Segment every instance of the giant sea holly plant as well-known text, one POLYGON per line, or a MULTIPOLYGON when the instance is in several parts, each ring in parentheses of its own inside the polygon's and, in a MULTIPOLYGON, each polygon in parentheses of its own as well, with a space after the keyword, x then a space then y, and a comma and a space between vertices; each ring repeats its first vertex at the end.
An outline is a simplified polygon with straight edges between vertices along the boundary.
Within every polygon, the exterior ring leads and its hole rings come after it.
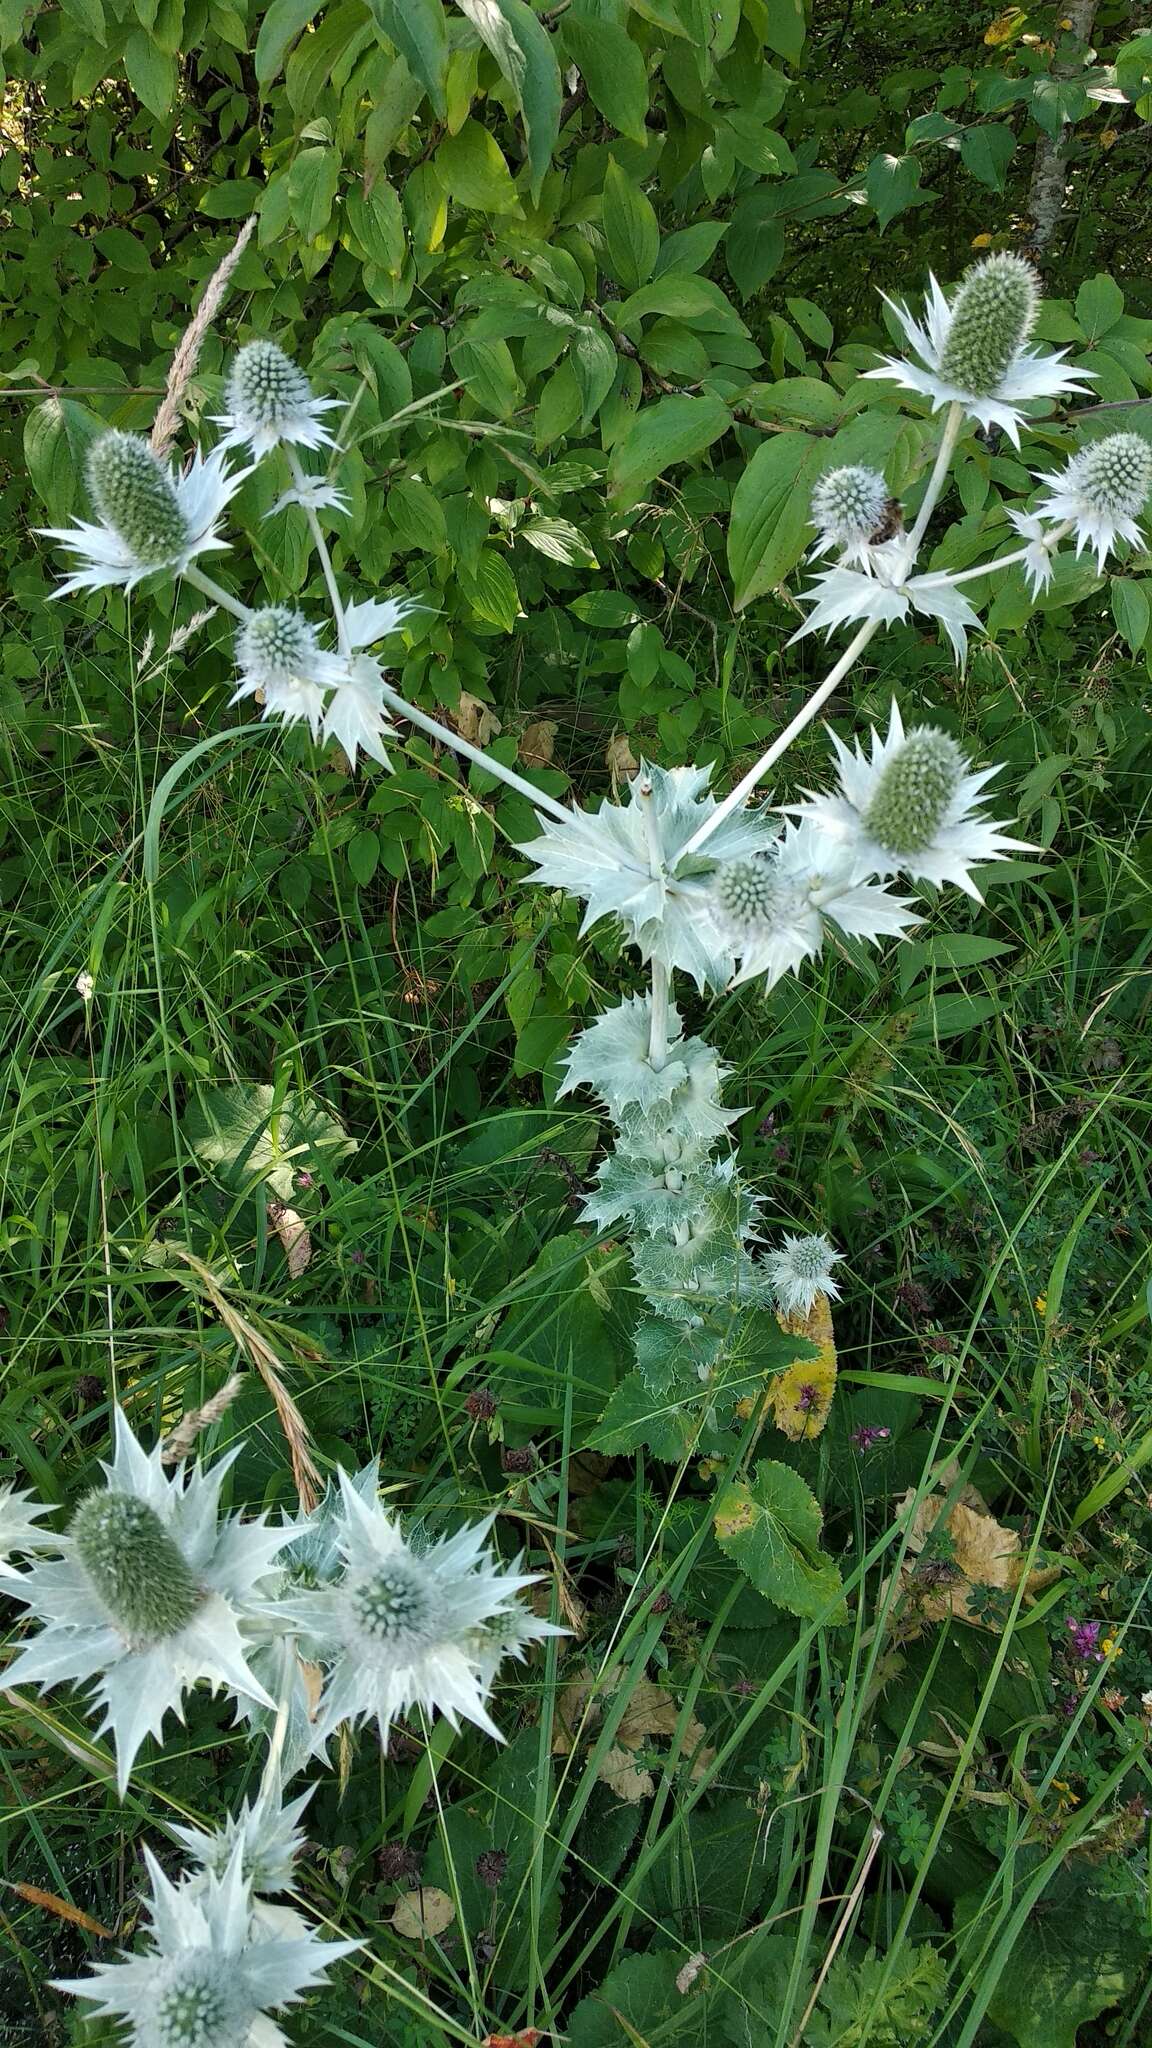
MULTIPOLYGON (((591 1091, 613 1132, 581 1213, 594 1230, 628 1240, 636 1292, 635 1367, 614 1394, 596 1440, 610 1451, 645 1445, 672 1462, 716 1445, 740 1414, 751 1443, 768 1393, 791 1435, 820 1426, 830 1397, 827 1362, 809 1344, 847 1280, 819 1216, 779 1216, 741 1177, 730 1133, 741 1112, 703 1028, 688 1029, 682 1008, 751 984, 766 991, 842 942, 899 943, 923 914, 913 891, 956 889, 977 901, 988 870, 1023 843, 986 809, 996 768, 973 764, 958 738, 893 703, 885 731, 833 740, 828 785, 764 799, 763 784, 876 635, 914 617, 937 623, 959 665, 981 620, 964 589, 1018 563, 1035 594, 1047 588, 1066 542, 1102 567, 1114 551, 1141 544, 1152 452, 1137 433, 1107 430, 1037 478, 1039 493, 1007 510, 1016 544, 956 573, 922 568, 920 553, 966 422, 1019 439, 1031 408, 1087 389, 1060 356, 1034 348, 1037 281, 1019 258, 996 255, 974 266, 951 296, 930 280, 925 318, 892 308, 910 349, 868 372, 940 416, 932 466, 907 519, 879 468, 829 461, 810 498, 816 572, 798 595, 808 614, 794 637, 851 635, 807 701, 732 789, 721 795, 707 767, 641 762, 625 794, 582 808, 563 804, 408 701, 394 686, 379 650, 402 635, 414 609, 405 597, 351 601, 341 586, 318 515, 340 516, 339 456, 353 425, 271 338, 248 341, 232 364, 216 444, 175 469, 135 435, 109 430, 89 450, 88 483, 94 517, 50 534, 72 557, 61 591, 129 590, 149 580, 182 578, 237 619, 235 700, 386 771, 405 723, 457 751, 532 803, 538 828, 522 849, 535 883, 583 905, 583 930, 612 922, 642 963, 648 984, 590 1020, 568 1048, 560 1092, 591 1091), (261 463, 280 464, 285 487, 270 516, 301 507, 331 602, 327 619, 235 596, 204 565, 226 548, 222 522, 242 478, 261 463)), ((290 2004, 344 1952, 261 1898, 289 1881, 300 1802, 284 1807, 283 1786, 343 1730, 435 1713, 499 1734, 487 1706, 499 1665, 557 1629, 519 1599, 530 1582, 514 1561, 501 1570, 483 1525, 434 1545, 410 1543, 378 1501, 375 1469, 348 1476, 308 1521, 281 1528, 216 1514, 223 1467, 167 1479, 120 1418, 115 1464, 58 1536, 24 1493, 0 1494, 0 1572, 40 1626, 7 1672, 10 1682, 87 1685, 116 1746, 122 1790, 144 1742, 202 1681, 231 1694, 243 1719, 270 1739, 258 1800, 211 1840, 184 1841, 203 1865, 175 1885, 153 1868, 151 1952, 68 1987, 128 2024, 139 2048, 270 2043, 284 2038, 267 2013, 290 2004), (318 1692, 302 1685, 303 1662, 322 1673, 318 1692)), ((768 1459, 716 1501, 717 1538, 765 1594, 800 1616, 833 1621, 843 1609, 837 1568, 822 1552, 820 1508, 795 1469, 768 1459)))

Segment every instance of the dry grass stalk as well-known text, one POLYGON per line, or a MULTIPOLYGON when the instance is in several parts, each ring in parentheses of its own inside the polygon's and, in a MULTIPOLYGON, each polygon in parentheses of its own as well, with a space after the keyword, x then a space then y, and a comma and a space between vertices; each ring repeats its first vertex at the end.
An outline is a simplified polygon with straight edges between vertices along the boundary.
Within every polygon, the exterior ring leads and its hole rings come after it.
POLYGON ((161 1462, 165 1464, 178 1464, 190 1454, 200 1433, 223 1417, 237 1396, 244 1382, 244 1373, 232 1374, 221 1388, 201 1406, 185 1412, 175 1427, 165 1438, 161 1448, 161 1462))
POLYGON ((310 1438, 304 1419, 280 1376, 280 1361, 263 1335, 225 1296, 210 1269, 192 1253, 182 1248, 179 1255, 197 1275, 213 1307, 240 1350, 245 1354, 264 1382, 272 1398, 288 1446, 296 1488, 301 1505, 307 1513, 316 1506, 324 1490, 322 1477, 312 1457, 310 1438))
POLYGON ((195 371, 203 341, 224 298, 230 278, 257 225, 257 217, 253 214, 243 225, 235 242, 207 283, 200 304, 175 353, 168 373, 165 394, 155 419, 150 438, 153 451, 161 457, 166 454, 175 438, 181 419, 181 402, 195 371))

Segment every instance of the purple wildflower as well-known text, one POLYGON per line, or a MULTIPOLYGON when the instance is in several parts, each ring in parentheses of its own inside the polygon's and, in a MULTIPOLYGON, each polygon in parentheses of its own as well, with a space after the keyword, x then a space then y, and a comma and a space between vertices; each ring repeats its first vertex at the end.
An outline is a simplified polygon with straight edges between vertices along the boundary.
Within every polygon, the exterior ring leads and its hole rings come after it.
POLYGON ((1065 1622, 1071 1638, 1070 1645, 1073 1655, 1082 1660, 1102 1661, 1103 1654, 1097 1647, 1102 1623, 1095 1621, 1077 1621, 1073 1616, 1067 1616, 1065 1622))
POLYGON ((876 1442, 890 1437, 891 1431, 889 1427, 873 1425, 860 1425, 850 1434, 850 1441, 856 1449, 862 1452, 870 1450, 876 1442))

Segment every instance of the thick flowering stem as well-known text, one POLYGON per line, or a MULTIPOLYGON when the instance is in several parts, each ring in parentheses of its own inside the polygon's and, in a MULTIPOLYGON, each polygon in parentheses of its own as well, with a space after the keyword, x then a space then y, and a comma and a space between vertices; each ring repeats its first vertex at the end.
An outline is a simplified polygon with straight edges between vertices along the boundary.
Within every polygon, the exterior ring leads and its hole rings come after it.
POLYGON ((443 745, 448 747, 522 795, 537 809, 544 809, 565 823, 570 822, 572 811, 493 757, 473 745, 407 700, 390 686, 385 678, 382 684, 383 699, 393 710, 443 745))
POLYGON ((339 652, 344 658, 350 658, 352 649, 349 642, 344 610, 332 560, 314 507, 307 500, 308 479, 295 449, 286 443, 284 449, 294 484, 302 494, 302 506, 326 583, 333 612, 333 619, 339 652))
POLYGON ((954 401, 949 407, 939 448, 925 494, 914 524, 908 535, 905 550, 905 574, 912 569, 920 544, 943 487, 944 481, 964 423, 965 413, 963 406, 954 401))
MULTIPOLYGON (((649 1039, 649 1063, 658 1072, 667 1060, 670 987, 670 971, 663 962, 652 960, 652 994, 649 1039)), ((646 778, 638 787, 637 794, 642 813, 649 860, 649 871, 655 879, 663 874, 663 850, 653 805, 651 780, 646 778)))
POLYGON ((183 571, 184 579, 211 599, 213 603, 226 610, 242 621, 247 622, 254 616, 253 610, 229 592, 194 564, 189 564, 183 571))
MULTIPOLYGON (((1027 559, 1031 551, 1031 544, 989 561, 958 572, 937 571, 926 574, 922 580, 924 585, 949 585, 953 587, 985 577, 1027 559)), ((1066 521, 1048 531, 1046 544, 1051 551, 1073 530, 1073 521, 1066 521)))

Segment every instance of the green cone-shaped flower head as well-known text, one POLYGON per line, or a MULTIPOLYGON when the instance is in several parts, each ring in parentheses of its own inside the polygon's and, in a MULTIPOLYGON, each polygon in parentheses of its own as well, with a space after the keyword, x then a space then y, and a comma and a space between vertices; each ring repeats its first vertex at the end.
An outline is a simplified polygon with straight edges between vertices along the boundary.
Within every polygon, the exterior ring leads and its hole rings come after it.
POLYGON ((820 478, 813 489, 811 505, 813 522, 842 545, 864 542, 878 529, 887 510, 889 494, 885 479, 879 471, 863 465, 848 465, 833 469, 820 478))
POLYGON ((1140 436, 1132 433, 1117 433, 1106 437, 1082 450, 1072 465, 1076 492, 1091 513, 1113 520, 1137 517, 1142 511, 1152 486, 1152 446, 1140 436))
POLYGON ((90 492, 102 521, 122 539, 138 562, 159 565, 176 559, 188 547, 191 537, 177 494, 166 468, 142 437, 113 429, 100 437, 90 449, 87 469, 90 492))
POLYGON ((256 611, 245 624, 237 638, 237 656, 239 667, 246 677, 264 686, 286 685, 293 680, 310 676, 317 664, 318 644, 314 629, 300 613, 286 606, 274 606, 256 611))
POLYGON ((863 820, 870 835, 891 854, 906 857, 920 853, 931 844, 947 813, 966 769, 963 755, 952 737, 937 729, 924 727, 912 730, 883 769, 863 820))
POLYGON ((943 378, 958 390, 985 398, 994 394, 1033 330, 1038 309, 1039 291, 1037 276, 1026 260, 1010 254, 996 254, 973 266, 965 275, 952 306, 948 335, 941 354, 940 367, 943 378))
POLYGON ((348 1586, 347 1595, 353 1629, 374 1653, 386 1650, 397 1656, 409 1655, 436 1642, 443 1632, 446 1619, 443 1600, 434 1576, 412 1555, 400 1551, 361 1574, 348 1586))
POLYGON ((283 350, 267 340, 254 340, 241 348, 236 357, 227 383, 226 398, 230 414, 240 421, 264 428, 276 429, 299 418, 313 403, 312 391, 306 376, 283 350))
POLYGON ((182 1631, 192 1621, 206 1596, 194 1573, 153 1508, 134 1495, 114 1490, 96 1490, 80 1503, 68 1531, 89 1577, 127 1640, 134 1645, 153 1643, 182 1631))
POLYGON ((734 923, 748 926, 771 918, 776 899, 778 886, 770 863, 761 857, 722 863, 716 872, 715 881, 716 892, 722 909, 734 923))
POLYGON ((245 2048, 250 2038, 251 2006, 241 1987, 231 1980, 226 1958, 206 1949, 193 1949, 170 1959, 160 1977, 149 2025, 157 2048, 245 2048))

